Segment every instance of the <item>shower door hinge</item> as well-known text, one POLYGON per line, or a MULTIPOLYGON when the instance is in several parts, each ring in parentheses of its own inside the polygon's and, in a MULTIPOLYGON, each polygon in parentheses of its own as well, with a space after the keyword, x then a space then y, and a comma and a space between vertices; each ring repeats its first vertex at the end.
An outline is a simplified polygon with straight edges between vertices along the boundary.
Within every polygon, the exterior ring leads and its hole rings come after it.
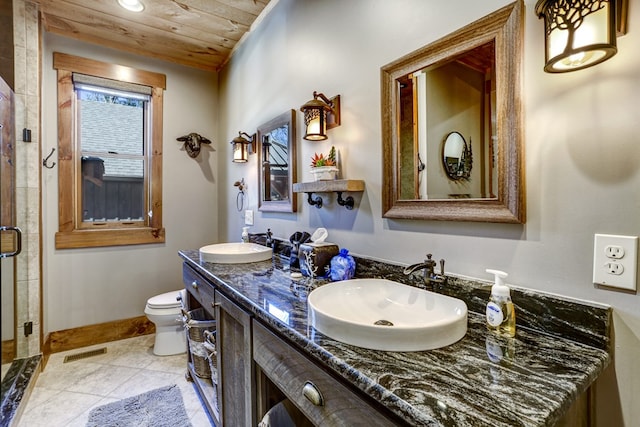
POLYGON ((31 321, 27 322, 25 322, 23 326, 24 328, 24 333, 25 337, 31 335, 33 332, 33 322, 31 321))

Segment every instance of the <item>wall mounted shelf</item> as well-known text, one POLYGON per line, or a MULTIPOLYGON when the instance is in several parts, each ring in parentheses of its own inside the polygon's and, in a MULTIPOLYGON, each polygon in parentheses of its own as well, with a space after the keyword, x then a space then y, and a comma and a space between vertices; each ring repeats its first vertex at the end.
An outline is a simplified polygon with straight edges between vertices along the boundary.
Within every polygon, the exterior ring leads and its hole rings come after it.
POLYGON ((293 183, 293 191, 297 193, 307 193, 307 200, 309 204, 318 208, 322 208, 323 201, 320 196, 313 197, 313 193, 326 193, 333 192, 337 193, 338 197, 337 201, 340 206, 344 206, 347 210, 352 210, 354 206, 354 200, 352 196, 348 196, 345 200, 341 197, 343 192, 360 192, 364 191, 364 180, 328 180, 324 181, 293 183))

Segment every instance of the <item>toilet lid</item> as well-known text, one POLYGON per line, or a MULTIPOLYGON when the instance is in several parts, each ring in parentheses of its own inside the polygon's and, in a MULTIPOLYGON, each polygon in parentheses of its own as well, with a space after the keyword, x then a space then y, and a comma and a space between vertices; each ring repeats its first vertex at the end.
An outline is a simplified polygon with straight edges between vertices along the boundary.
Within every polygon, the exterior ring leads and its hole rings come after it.
POLYGON ((148 307, 153 308, 174 308, 181 307, 181 302, 176 299, 180 294, 180 291, 173 291, 165 293, 150 298, 147 302, 148 307))

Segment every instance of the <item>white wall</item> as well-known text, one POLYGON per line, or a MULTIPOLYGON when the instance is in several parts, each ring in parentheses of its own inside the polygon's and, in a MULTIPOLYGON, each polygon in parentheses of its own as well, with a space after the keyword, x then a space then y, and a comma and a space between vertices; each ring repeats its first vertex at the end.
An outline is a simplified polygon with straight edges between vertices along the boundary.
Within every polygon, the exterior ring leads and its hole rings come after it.
MULTIPOLYGON (((353 212, 337 206, 333 195, 320 211, 300 197, 298 214, 256 214, 254 232, 271 228, 277 237, 287 237, 296 230, 312 231, 321 226, 328 228, 330 240, 357 253, 405 263, 419 262, 427 252, 446 259, 449 272, 488 279, 484 268, 491 267, 510 272, 509 282, 520 286, 613 305, 616 342, 615 367, 599 384, 598 422, 602 425, 637 425, 640 415, 636 397, 640 391, 640 296, 595 288, 591 281, 593 233, 640 235, 640 109, 640 29, 632 25, 640 21, 640 0, 629 0, 630 33, 619 39, 619 54, 597 67, 563 75, 544 74, 543 24, 534 13, 535 0, 525 1, 524 92, 527 224, 521 225, 390 220, 381 218, 381 167, 380 68, 389 62, 507 4, 508 0, 443 2, 439 0, 281 0, 236 53, 220 75, 220 140, 230 141, 240 130, 249 132, 289 108, 298 109, 317 90, 329 96, 342 95, 342 126, 329 131, 329 141, 314 143, 301 140, 302 115, 298 113, 298 170, 300 179, 309 180, 308 160, 315 151, 327 152, 332 144, 341 152, 344 177, 366 180, 366 189, 353 212)), ((222 144, 220 194, 227 211, 220 211, 221 239, 238 240, 242 220, 235 208, 236 192, 231 183, 243 176, 248 184, 248 206, 257 211, 256 157, 247 165, 231 164, 229 146, 222 144)))
POLYGON ((43 94, 42 99, 43 121, 43 153, 57 146, 56 72, 52 67, 52 52, 56 51, 107 62, 116 63, 165 74, 167 85, 164 97, 163 137, 163 222, 166 232, 166 243, 160 244, 65 250, 55 250, 54 237, 58 227, 57 213, 58 169, 43 169, 43 244, 44 248, 43 275, 45 333, 70 328, 143 315, 146 300, 151 296, 182 288, 181 261, 177 254, 177 250, 195 248, 217 241, 218 208, 217 199, 217 158, 220 151, 217 137, 217 74, 200 71, 161 61, 151 60, 45 33, 43 45, 43 94), (205 146, 197 159, 190 158, 175 139, 190 132, 197 132, 214 141, 210 147, 205 146))

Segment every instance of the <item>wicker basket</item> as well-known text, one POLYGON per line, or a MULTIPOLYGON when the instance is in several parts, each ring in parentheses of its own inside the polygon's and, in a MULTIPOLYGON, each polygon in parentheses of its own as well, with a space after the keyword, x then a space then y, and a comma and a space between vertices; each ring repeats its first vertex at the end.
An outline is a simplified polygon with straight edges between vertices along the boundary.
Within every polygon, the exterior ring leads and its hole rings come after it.
MULTIPOLYGON (((183 319, 187 334, 190 352, 193 363, 195 373, 198 377, 212 379, 212 373, 209 358, 209 351, 205 346, 205 332, 215 331, 216 327, 216 320, 206 319, 206 314, 202 308, 199 308, 183 313, 183 319)), ((216 381, 217 379, 217 371, 216 373, 216 381)))
POLYGON ((218 382, 217 373, 217 363, 216 336, 216 332, 207 330, 208 331, 204 331, 205 340, 203 344, 208 353, 207 358, 210 370, 212 383, 216 386, 218 382))

